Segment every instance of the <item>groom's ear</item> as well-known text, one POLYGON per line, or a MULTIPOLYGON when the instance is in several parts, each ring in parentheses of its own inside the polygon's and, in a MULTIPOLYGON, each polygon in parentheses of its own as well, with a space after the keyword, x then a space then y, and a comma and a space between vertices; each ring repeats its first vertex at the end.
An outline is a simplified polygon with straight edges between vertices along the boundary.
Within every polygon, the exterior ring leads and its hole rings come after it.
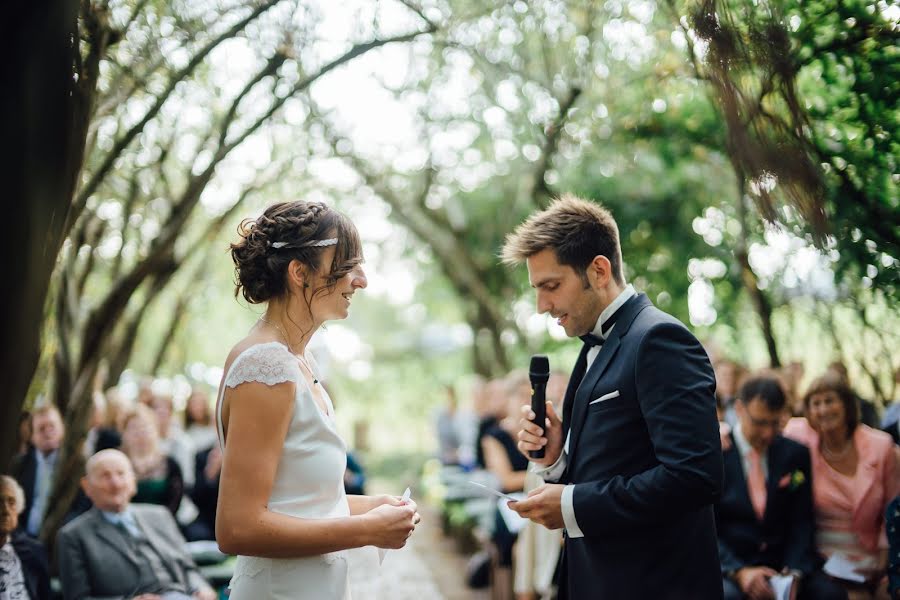
POLYGON ((602 255, 597 255, 589 264, 586 271, 587 278, 591 285, 595 289, 602 289, 606 287, 612 278, 612 265, 608 258, 602 255))

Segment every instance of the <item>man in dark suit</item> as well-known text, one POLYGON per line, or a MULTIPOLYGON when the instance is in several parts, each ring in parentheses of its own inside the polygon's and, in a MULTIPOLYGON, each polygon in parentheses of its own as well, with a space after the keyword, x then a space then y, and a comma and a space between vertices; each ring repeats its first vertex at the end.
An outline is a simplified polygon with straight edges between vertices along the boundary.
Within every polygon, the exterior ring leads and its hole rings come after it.
POLYGON ((15 459, 12 469, 12 474, 23 488, 25 495, 25 505, 20 525, 31 537, 37 537, 44 517, 47 511, 46 505, 54 480, 56 462, 65 432, 61 416, 57 408, 46 403, 35 410, 32 417, 32 429, 31 446, 26 452, 15 459))
MULTIPOLYGON (((28 450, 14 459, 11 472, 24 491, 25 497, 25 505, 19 524, 20 528, 33 537, 38 537, 44 518, 51 508, 47 505, 56 475, 55 470, 60 448, 65 436, 65 428, 60 414, 57 408, 51 404, 42 404, 35 409, 32 418, 32 431, 31 444, 28 450)), ((64 524, 90 508, 90 501, 79 491, 64 518, 64 524)))
POLYGON ((99 597, 154 598, 161 596, 173 599, 215 600, 217 595, 200 574, 185 547, 185 542, 172 515, 164 506, 131 504, 136 488, 135 476, 128 458, 119 450, 107 449, 97 453, 88 460, 82 486, 95 507, 74 520, 60 530, 57 541, 60 577, 65 600, 79 600, 99 597))
POLYGON ((799 599, 828 600, 846 598, 846 592, 819 570, 814 547, 815 524, 812 498, 810 453, 806 447, 777 434, 787 397, 780 381, 773 374, 763 373, 749 377, 741 386, 735 402, 737 425, 729 435, 724 454, 725 483, 722 496, 715 509, 725 600, 756 599, 761 600, 775 598, 771 578, 779 574, 793 576, 799 599))
POLYGON ((569 196, 555 201, 547 210, 533 215, 507 239, 502 258, 509 264, 527 263, 531 285, 537 290, 537 311, 554 316, 570 337, 583 336, 585 342, 569 382, 561 421, 548 403, 546 431, 530 422, 534 415, 526 406, 518 449, 525 452, 545 447, 545 458, 533 460, 533 467, 548 483, 531 492, 526 500, 509 505, 521 515, 552 529, 566 528, 560 579, 560 598, 573 600, 722 598, 722 590, 713 509, 721 490, 723 472, 714 393, 714 374, 704 349, 682 323, 654 307, 648 298, 624 282, 618 229, 610 213, 598 205, 569 196))

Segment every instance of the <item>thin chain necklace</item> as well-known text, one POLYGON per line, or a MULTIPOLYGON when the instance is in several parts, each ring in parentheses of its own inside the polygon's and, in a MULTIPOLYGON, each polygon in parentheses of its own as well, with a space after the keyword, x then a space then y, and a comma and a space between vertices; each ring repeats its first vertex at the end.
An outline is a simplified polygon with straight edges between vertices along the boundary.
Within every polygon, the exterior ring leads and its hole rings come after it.
POLYGON ((287 346, 295 357, 301 362, 312 377, 314 384, 319 384, 319 381, 307 360, 305 356, 296 354, 283 328, 277 324, 269 320, 262 316, 260 316, 258 320, 271 326, 277 330, 283 338, 287 346))
POLYGON ((852 441, 847 439, 843 449, 837 452, 830 449, 823 438, 821 442, 823 453, 826 457, 833 461, 837 461, 843 459, 849 452, 852 446, 852 441))

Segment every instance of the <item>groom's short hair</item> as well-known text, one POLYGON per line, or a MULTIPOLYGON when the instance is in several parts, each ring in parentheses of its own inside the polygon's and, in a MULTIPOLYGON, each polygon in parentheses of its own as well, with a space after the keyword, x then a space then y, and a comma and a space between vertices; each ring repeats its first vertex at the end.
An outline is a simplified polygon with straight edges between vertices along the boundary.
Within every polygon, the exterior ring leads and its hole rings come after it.
POLYGON ((547 209, 533 214, 512 233, 507 236, 501 254, 502 261, 509 265, 519 265, 531 256, 548 248, 554 250, 559 263, 570 266, 583 278, 588 266, 598 254, 604 256, 610 261, 614 280, 620 285, 624 285, 618 227, 610 212, 600 205, 570 194, 565 194, 552 202, 547 209))

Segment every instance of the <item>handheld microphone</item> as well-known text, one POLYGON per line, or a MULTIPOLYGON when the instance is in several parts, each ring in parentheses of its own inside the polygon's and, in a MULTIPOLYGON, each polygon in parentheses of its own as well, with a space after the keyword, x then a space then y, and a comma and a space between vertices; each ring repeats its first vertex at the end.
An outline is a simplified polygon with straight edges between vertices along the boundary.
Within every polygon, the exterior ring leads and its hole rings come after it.
MULTIPOLYGON (((546 385, 549 379, 549 361, 547 356, 543 355, 533 355, 531 359, 529 371, 529 376, 532 388, 531 408, 535 416, 533 423, 546 430, 546 385)), ((543 458, 545 455, 545 448, 539 448, 541 449, 529 451, 530 458, 543 458)))

